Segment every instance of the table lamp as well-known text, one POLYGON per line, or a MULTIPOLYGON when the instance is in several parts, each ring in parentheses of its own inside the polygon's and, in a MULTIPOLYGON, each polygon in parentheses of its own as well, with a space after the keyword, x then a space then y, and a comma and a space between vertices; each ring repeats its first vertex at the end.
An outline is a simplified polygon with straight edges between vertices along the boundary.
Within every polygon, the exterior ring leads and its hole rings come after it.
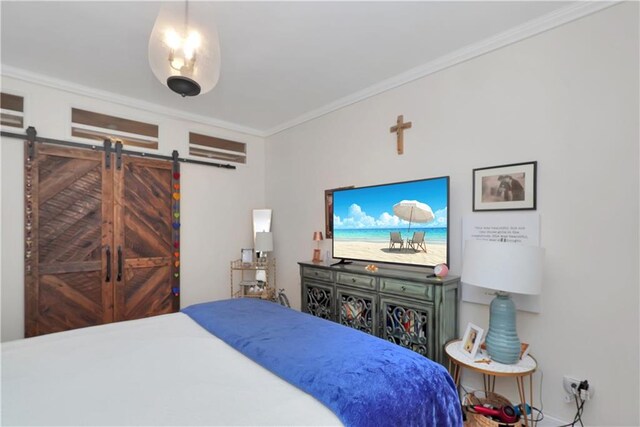
POLYGON ((315 231, 313 235, 313 240, 317 242, 317 247, 314 251, 312 262, 317 263, 318 263, 322 262, 321 258, 320 243, 323 239, 323 235, 321 231, 315 231))
POLYGON ((543 248, 512 243, 468 240, 465 245, 461 281, 467 284, 496 290, 496 296, 490 304, 490 313, 489 330, 485 341, 488 353, 492 360, 505 364, 514 364, 519 361, 521 346, 516 329, 516 310, 515 305, 509 294, 514 293, 535 295, 540 293, 544 252, 543 248))
POLYGON ((273 251, 273 234, 270 232, 257 232, 255 240, 255 251, 259 253, 259 258, 264 261, 266 258, 266 253, 273 251))

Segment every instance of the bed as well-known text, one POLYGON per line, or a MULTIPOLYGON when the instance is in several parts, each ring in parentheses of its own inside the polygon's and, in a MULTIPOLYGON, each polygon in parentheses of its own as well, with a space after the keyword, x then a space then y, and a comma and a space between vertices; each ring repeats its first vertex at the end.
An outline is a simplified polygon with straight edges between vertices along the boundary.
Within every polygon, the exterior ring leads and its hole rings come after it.
POLYGON ((76 330, 2 344, 2 425, 376 425, 462 425, 460 407, 455 386, 443 367, 410 351, 346 327, 268 302, 254 299, 237 299, 195 305, 173 314, 76 330))

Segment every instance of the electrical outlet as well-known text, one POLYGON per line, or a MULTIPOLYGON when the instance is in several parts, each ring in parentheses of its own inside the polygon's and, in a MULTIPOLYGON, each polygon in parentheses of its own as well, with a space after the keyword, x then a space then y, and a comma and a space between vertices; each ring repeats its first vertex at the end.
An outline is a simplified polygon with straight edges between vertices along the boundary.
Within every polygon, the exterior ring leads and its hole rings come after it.
POLYGON ((571 376, 565 375, 563 379, 563 386, 566 393, 565 398, 564 397, 565 402, 570 403, 574 401, 574 397, 577 393, 581 393, 581 398, 584 400, 588 400, 593 397, 594 392, 593 387, 590 383, 587 390, 580 390, 579 388, 581 383, 587 379, 581 379, 571 376))
POLYGON ((563 379, 563 385, 565 392, 571 396, 575 395, 578 389, 579 383, 580 385, 581 380, 567 375, 565 375, 563 379))

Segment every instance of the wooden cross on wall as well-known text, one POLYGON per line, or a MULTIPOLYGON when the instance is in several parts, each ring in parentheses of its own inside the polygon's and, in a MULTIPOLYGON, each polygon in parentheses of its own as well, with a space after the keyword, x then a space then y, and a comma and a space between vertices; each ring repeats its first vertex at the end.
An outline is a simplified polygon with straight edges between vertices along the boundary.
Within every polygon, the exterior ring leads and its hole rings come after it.
POLYGON ((398 155, 402 155, 404 146, 403 145, 403 138, 404 130, 412 127, 412 122, 403 123, 403 115, 399 115, 397 118, 396 126, 391 127, 390 130, 391 133, 397 133, 397 151, 398 155))

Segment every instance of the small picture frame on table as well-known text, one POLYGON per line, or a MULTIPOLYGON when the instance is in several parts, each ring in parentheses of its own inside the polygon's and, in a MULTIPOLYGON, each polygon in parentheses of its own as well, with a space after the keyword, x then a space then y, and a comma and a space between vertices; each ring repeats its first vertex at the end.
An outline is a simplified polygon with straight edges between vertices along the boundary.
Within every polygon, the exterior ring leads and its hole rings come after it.
POLYGON ((496 166, 473 169, 473 211, 494 211, 517 210, 536 210, 536 197, 537 161, 531 162, 496 166))
POLYGON ((472 323, 468 323, 465 333, 461 342, 461 351, 472 359, 475 359, 479 348, 483 338, 484 330, 478 326, 472 323))
POLYGON ((253 261, 253 255, 254 251, 251 247, 251 249, 241 249, 241 261, 243 265, 248 266, 246 265, 251 265, 253 261))
POLYGON ((530 345, 527 343, 522 342, 521 345, 520 361, 526 358, 528 356, 530 348, 530 345))

